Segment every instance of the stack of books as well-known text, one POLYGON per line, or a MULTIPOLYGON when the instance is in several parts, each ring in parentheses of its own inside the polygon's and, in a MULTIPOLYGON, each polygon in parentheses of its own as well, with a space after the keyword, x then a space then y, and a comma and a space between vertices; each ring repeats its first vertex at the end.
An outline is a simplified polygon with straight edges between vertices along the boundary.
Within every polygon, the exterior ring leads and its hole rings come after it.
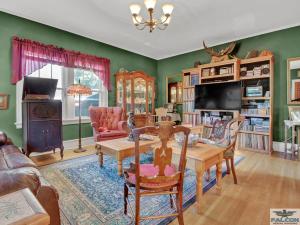
POLYGON ((183 78, 183 85, 187 87, 188 86, 193 86, 199 84, 199 75, 197 74, 193 74, 189 75, 184 75, 183 78))
POLYGON ((270 151, 269 150, 269 136, 262 135, 250 134, 240 133, 239 136, 239 148, 244 149, 242 148, 247 148, 254 149, 266 152, 270 151))
POLYGON ((194 94, 195 92, 193 88, 188 88, 190 89, 184 89, 183 92, 183 100, 186 101, 194 101, 194 94))
POLYGON ((190 101, 186 102, 183 102, 183 112, 193 112, 194 110, 194 101, 190 101))
POLYGON ((246 131, 253 131, 265 133, 269 133, 270 123, 269 124, 269 119, 257 118, 251 118, 249 119, 245 119, 242 127, 241 130, 246 131))

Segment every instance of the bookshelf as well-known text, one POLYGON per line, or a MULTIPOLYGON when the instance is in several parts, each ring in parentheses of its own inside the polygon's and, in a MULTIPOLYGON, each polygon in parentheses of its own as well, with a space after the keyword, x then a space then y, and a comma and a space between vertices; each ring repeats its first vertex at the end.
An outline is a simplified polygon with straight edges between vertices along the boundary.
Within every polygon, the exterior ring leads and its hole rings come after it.
POLYGON ((183 83, 183 106, 182 104, 183 110, 183 121, 189 121, 191 122, 194 116, 191 114, 189 113, 194 113, 194 89, 195 85, 199 84, 199 69, 197 68, 191 68, 189 69, 183 70, 182 75, 184 76, 182 77, 183 83))
POLYGON ((233 59, 221 62, 200 65, 196 68, 186 69, 182 71, 183 81, 183 124, 189 126, 198 126, 202 124, 204 136, 209 135, 213 122, 217 119, 225 119, 236 118, 240 116, 245 117, 245 123, 238 137, 237 145, 240 150, 249 150, 264 153, 272 153, 273 105, 273 87, 274 65, 274 60, 273 56, 265 56, 248 59, 233 59), (199 84, 216 83, 233 82, 241 80, 243 89, 242 106, 241 112, 237 111, 215 110, 194 110, 194 89, 195 85, 199 84), (261 85, 263 90, 263 94, 259 96, 252 96, 246 95, 246 90, 248 86, 254 86, 258 84, 261 85))
POLYGON ((274 60, 273 56, 266 56, 262 57, 241 60, 240 65, 240 80, 242 81, 243 91, 242 106, 241 115, 245 117, 245 121, 239 136, 237 145, 239 149, 259 152, 268 154, 272 152, 273 126, 273 90, 274 68, 274 60), (262 96, 255 96, 256 92, 251 97, 252 94, 246 91, 247 87, 253 87, 258 86, 262 87, 262 96))

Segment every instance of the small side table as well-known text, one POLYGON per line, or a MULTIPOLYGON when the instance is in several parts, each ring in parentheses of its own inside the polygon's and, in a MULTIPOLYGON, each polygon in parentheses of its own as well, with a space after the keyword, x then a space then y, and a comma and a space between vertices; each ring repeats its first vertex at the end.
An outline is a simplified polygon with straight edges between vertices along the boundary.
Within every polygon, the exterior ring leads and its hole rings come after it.
MULTIPOLYGON (((300 124, 300 122, 298 122, 290 120, 284 120, 285 132, 285 141, 284 139, 285 147, 285 155, 287 155, 288 148, 287 147, 288 141, 291 140, 291 148, 292 156, 295 157, 295 152, 299 153, 298 154, 298 158, 300 161, 300 156, 299 145, 297 148, 297 140, 295 144, 295 139, 297 135, 296 134, 296 129, 298 129, 298 139, 300 134, 299 132, 300 124), (292 132, 292 133, 291 137, 288 137, 288 132, 290 128, 292 132)), ((300 144, 298 140, 298 145, 300 144)))
POLYGON ((43 225, 50 225, 50 218, 49 216, 32 193, 28 188, 26 188, 0 197, 0 220, 2 225, 43 225))

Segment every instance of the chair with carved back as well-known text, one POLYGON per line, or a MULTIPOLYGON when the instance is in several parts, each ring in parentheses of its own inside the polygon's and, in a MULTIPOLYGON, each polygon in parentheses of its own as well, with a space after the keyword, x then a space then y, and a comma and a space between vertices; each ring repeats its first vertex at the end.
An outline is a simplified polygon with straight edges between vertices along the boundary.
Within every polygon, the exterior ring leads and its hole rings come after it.
POLYGON ((124 171, 125 182, 124 185, 124 214, 127 214, 128 205, 135 218, 135 225, 139 224, 142 220, 157 219, 177 216, 180 225, 184 225, 183 218, 183 183, 186 161, 187 142, 190 129, 182 126, 173 126, 174 123, 169 121, 162 121, 156 126, 137 128, 133 130, 135 142, 135 163, 131 164, 130 168, 124 171), (140 211, 141 198, 147 196, 154 196, 156 195, 168 195, 170 198, 170 207, 174 208, 173 200, 173 195, 176 195, 176 211, 172 213, 165 215, 141 216, 140 211), (154 152, 153 163, 149 164, 140 164, 139 140, 141 134, 148 133, 157 133, 160 140, 160 147, 155 148, 154 152), (185 137, 182 147, 179 164, 177 168, 172 163, 172 148, 167 145, 169 140, 172 138, 173 134, 178 132, 183 132, 185 137), (129 199, 130 195, 135 201, 135 212, 133 212, 129 199))
MULTIPOLYGON (((231 169, 235 185, 236 183, 237 185, 237 179, 235 170, 234 159, 234 153, 236 145, 237 137, 239 131, 243 123, 244 119, 244 118, 240 117, 235 119, 225 121, 219 120, 217 120, 214 122, 210 137, 209 138, 210 142, 208 143, 224 146, 226 146, 226 150, 224 151, 223 158, 225 159, 227 171, 227 174, 230 174, 230 169, 231 169)), ((210 178, 210 170, 208 170, 206 179, 209 180, 210 178)))

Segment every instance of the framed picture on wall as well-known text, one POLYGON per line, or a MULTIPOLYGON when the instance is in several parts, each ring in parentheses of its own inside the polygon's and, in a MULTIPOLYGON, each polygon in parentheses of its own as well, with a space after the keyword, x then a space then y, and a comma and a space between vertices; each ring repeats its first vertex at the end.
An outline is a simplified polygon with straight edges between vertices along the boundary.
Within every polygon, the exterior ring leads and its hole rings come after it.
POLYGON ((292 100, 300 99, 300 79, 295 79, 293 80, 292 81, 292 100))
POLYGON ((0 93, 0 110, 3 110, 8 109, 8 96, 9 95, 5 94, 0 93))

